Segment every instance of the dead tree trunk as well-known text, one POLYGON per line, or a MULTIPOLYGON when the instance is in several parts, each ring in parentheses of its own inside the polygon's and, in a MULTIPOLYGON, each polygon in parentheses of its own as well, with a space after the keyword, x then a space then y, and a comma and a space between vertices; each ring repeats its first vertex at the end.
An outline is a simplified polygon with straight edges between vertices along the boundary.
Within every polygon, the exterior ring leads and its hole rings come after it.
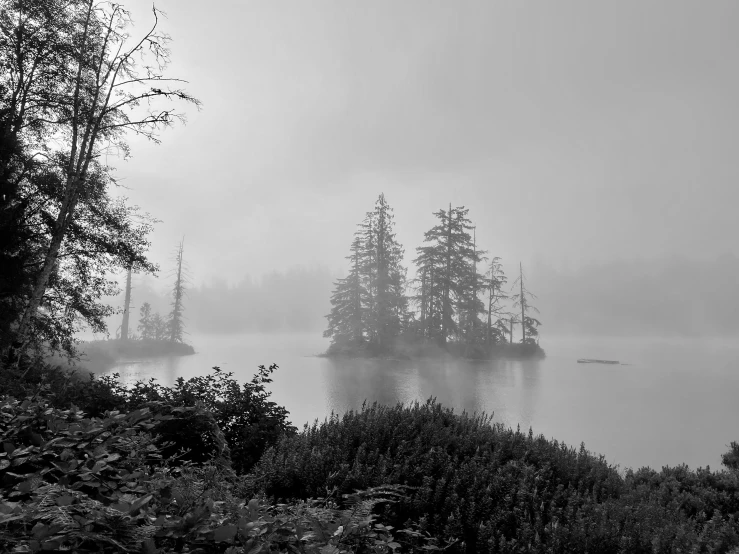
POLYGON ((520 291, 521 315, 522 337, 522 343, 525 344, 526 340, 526 335, 525 312, 525 304, 524 287, 523 280, 522 265, 520 261, 520 291))

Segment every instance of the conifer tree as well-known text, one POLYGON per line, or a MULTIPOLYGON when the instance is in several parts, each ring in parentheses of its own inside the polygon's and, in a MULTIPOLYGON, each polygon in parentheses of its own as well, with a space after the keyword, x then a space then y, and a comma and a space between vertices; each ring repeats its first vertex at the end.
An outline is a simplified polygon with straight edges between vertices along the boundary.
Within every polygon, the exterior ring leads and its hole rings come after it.
POLYGON ((329 326, 323 336, 333 337, 333 344, 351 341, 355 344, 367 342, 381 349, 392 348, 392 341, 408 323, 407 302, 405 295, 406 271, 402 264, 403 250, 395 237, 393 213, 383 194, 379 195, 373 211, 367 213, 358 230, 351 248, 353 253, 348 257, 352 264, 349 276, 336 282, 331 301, 333 308, 328 316, 329 326))
POLYGON ((459 308, 459 318, 460 338, 468 345, 476 344, 484 342, 485 336, 485 328, 481 318, 486 312, 485 304, 480 296, 486 276, 478 273, 478 264, 485 260, 484 256, 485 252, 477 248, 475 228, 473 234, 471 245, 467 245, 468 250, 462 260, 463 272, 461 276, 461 293, 458 304, 459 308))
POLYGON ((137 329, 139 331, 141 338, 145 340, 154 338, 154 334, 151 310, 151 305, 146 301, 140 308, 140 317, 137 329))
POLYGON ((469 210, 463 207, 452 208, 450 203, 449 211, 441 210, 433 214, 440 222, 424 234, 424 241, 431 244, 416 249, 419 255, 414 261, 418 269, 418 273, 429 280, 423 294, 427 307, 426 323, 429 337, 437 340, 440 345, 445 345, 448 338, 460 335, 460 328, 456 317, 461 302, 470 301, 469 295, 465 295, 465 288, 470 286, 470 274, 474 260, 481 261, 474 248, 472 238, 469 232, 473 227, 467 216, 469 210))
POLYGON ((332 344, 349 344, 360 345, 364 340, 364 305, 367 299, 368 293, 364 286, 361 272, 363 251, 362 235, 356 234, 351 246, 351 255, 347 257, 351 262, 351 267, 348 276, 337 281, 331 299, 332 308, 330 314, 326 316, 328 320, 328 327, 322 336, 332 338, 332 344))
POLYGON ((169 316, 168 324, 169 340, 173 342, 182 342, 184 333, 184 318, 183 314, 184 308, 183 303, 185 291, 185 280, 186 276, 183 272, 183 259, 184 237, 178 247, 175 259, 177 266, 175 283, 172 292, 172 310, 169 316))

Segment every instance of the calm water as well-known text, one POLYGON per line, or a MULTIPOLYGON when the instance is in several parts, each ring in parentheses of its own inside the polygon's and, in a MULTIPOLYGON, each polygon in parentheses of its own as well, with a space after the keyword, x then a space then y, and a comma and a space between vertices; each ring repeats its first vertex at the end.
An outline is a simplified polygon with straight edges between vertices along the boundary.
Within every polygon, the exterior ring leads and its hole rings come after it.
POLYGON ((290 411, 292 423, 299 427, 332 413, 360 408, 364 399, 389 404, 423 401, 432 396, 458 411, 494 413, 494 420, 524 429, 577 446, 583 441, 590 451, 605 455, 609 462, 625 467, 659 467, 686 463, 692 468, 709 465, 718 470, 721 455, 732 440, 739 441, 739 341, 678 339, 559 339, 541 340, 548 357, 540 361, 500 361, 489 363, 441 362, 381 362, 365 360, 335 361, 312 356, 327 347, 327 341, 314 335, 263 335, 197 336, 190 337, 198 353, 194 356, 123 363, 110 372, 119 372, 125 381, 155 377, 164 384, 171 384, 179 376, 186 378, 207 373, 213 365, 232 372, 242 381, 249 381, 260 364, 276 363, 281 367, 273 374, 272 399, 290 411), (581 357, 619 360, 632 365, 610 366, 575 363, 581 357))

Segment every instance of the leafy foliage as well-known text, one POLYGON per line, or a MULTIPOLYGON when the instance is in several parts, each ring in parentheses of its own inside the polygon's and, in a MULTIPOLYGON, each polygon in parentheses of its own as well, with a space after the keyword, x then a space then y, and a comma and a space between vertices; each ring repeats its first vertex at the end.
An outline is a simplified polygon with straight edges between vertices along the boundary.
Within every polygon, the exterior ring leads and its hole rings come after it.
MULTIPOLYGON (((234 473, 221 465, 184 463, 176 468, 160 449, 156 435, 163 426, 199 409, 177 408, 169 415, 161 414, 162 403, 127 413, 106 412, 102 418, 90 418, 78 409, 61 410, 50 405, 46 399, 32 398, 22 401, 7 398, 0 403, 0 471, 0 550, 16 552, 63 550, 78 552, 268 552, 276 548, 293 552, 389 552, 399 548, 388 526, 376 523, 372 508, 381 503, 395 502, 403 487, 382 487, 345 496, 346 509, 339 510, 331 498, 270 507, 263 499, 253 498, 248 502, 237 496, 242 487, 234 473)), ((410 545, 435 544, 425 536, 400 541, 410 545)))
POLYGON ((161 403, 172 408, 199 408, 197 412, 159 427, 162 442, 172 442, 171 446, 164 449, 166 455, 185 449, 190 451, 181 459, 202 462, 216 457, 231 458, 235 472, 244 473, 254 465, 264 451, 285 434, 294 434, 297 430, 288 421, 289 411, 271 401, 267 385, 272 381, 270 375, 279 367, 274 364, 268 367, 260 366, 250 382, 241 384, 234 379, 232 373, 226 373, 215 367, 213 373, 186 380, 179 378, 173 387, 163 386, 153 379, 146 382, 140 381, 129 387, 121 384, 117 374, 97 378, 90 374, 83 376, 57 369, 32 367, 23 378, 0 373, 0 391, 20 398, 43 391, 53 405, 60 408, 74 404, 92 416, 101 417, 109 410, 129 411, 147 407, 152 403, 161 403))

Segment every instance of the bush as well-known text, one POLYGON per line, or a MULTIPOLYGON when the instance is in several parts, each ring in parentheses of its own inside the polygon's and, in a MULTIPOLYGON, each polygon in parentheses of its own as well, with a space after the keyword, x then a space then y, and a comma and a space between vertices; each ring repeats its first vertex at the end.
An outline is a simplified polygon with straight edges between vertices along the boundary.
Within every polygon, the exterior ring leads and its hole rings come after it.
MULTIPOLYGON (((186 380, 179 378, 173 387, 164 387, 151 380, 147 383, 139 382, 129 389, 124 389, 112 378, 107 384, 126 398, 124 409, 134 409, 151 401, 162 401, 175 406, 202 406, 213 415, 214 420, 227 442, 233 466, 238 473, 246 473, 258 460, 267 448, 275 444, 282 435, 294 435, 298 430, 288 422, 288 410, 268 400, 271 394, 265 386, 273 381, 269 376, 279 367, 275 363, 268 368, 259 365, 259 371, 250 382, 242 385, 233 379, 233 373, 225 373, 215 366, 212 374, 186 380)), ((193 462, 207 459, 211 448, 210 444, 197 443, 192 446, 193 462)))
POLYGON ((42 392, 54 407, 66 408, 73 404, 91 416, 100 417, 109 410, 129 411, 149 406, 149 402, 158 402, 171 407, 203 407, 188 424, 181 419, 159 429, 164 438, 173 444, 164 450, 167 455, 184 448, 190 451, 182 459, 199 462, 216 457, 225 458, 230 452, 233 468, 240 473, 245 473, 254 465, 266 448, 277 443, 280 436, 294 434, 298 431, 288 420, 288 411, 269 400, 271 393, 266 390, 266 385, 272 382, 270 376, 278 367, 275 363, 268 368, 262 365, 249 383, 239 384, 230 373, 225 373, 215 366, 211 374, 186 380, 179 378, 173 387, 163 386, 153 379, 146 382, 140 381, 129 387, 120 384, 119 375, 96 377, 89 373, 84 377, 74 372, 47 365, 37 364, 29 367, 23 378, 0 371, 0 378, 6 378, 0 393, 20 398, 42 392))
POLYGON ((601 457, 592 456, 582 445, 579 450, 539 437, 491 424, 486 416, 455 415, 432 400, 423 405, 387 407, 364 405, 361 412, 351 412, 305 428, 302 434, 284 438, 265 453, 249 478, 251 487, 279 500, 311 497, 333 486, 340 492, 389 484, 413 486, 410 496, 384 509, 383 519, 396 527, 417 520, 421 529, 447 541, 461 539, 450 550, 461 552, 664 552, 687 551, 726 552, 739 545, 736 474, 663 470, 655 483, 647 473, 628 474, 625 479, 601 457))
MULTIPOLYGON (((235 495, 239 478, 225 468, 211 463, 197 464, 187 463, 175 468, 163 457, 154 435, 161 425, 198 410, 194 408, 175 408, 169 416, 146 408, 127 413, 109 412, 102 418, 88 418, 78 409, 62 410, 51 407, 46 399, 33 398, 22 401, 7 399, 0 403, 0 468, 4 471, 0 487, 0 550, 18 552, 60 551, 89 552, 266 552, 291 547, 291 552, 388 552, 402 546, 392 538, 391 528, 374 522, 373 508, 380 503, 394 502, 403 488, 389 487, 349 495, 345 500, 347 508, 341 511, 328 499, 273 507, 256 497, 247 502, 235 495)), ((434 545, 431 538, 406 530, 412 536, 403 543, 413 546, 434 545)))

